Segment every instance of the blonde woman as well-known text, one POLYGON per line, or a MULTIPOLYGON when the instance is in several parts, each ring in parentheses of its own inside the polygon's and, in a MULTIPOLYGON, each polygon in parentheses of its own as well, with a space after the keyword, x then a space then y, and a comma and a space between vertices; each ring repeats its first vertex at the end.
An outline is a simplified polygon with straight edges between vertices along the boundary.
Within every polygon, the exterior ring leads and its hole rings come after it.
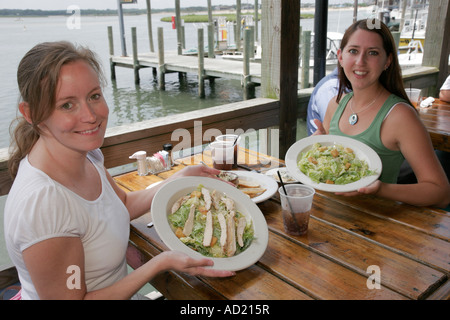
MULTIPOLYGON (((163 252, 128 275, 125 256, 129 234, 129 221, 149 211, 156 188, 126 194, 117 186, 103 165, 103 156, 99 148, 102 144, 107 124, 109 110, 102 93, 103 78, 100 66, 93 52, 85 48, 75 46, 67 42, 41 43, 32 49, 23 57, 18 69, 18 83, 22 100, 19 105, 21 116, 14 132, 15 145, 10 160, 10 168, 14 181, 5 206, 5 235, 8 252, 18 271, 22 289, 21 295, 23 299, 129 299, 146 283, 159 272, 172 269, 190 274, 221 277, 230 276, 232 272, 214 270, 206 267, 213 265, 210 259, 193 259, 178 252, 163 252), (81 278, 79 287, 67 285, 68 279, 77 270, 81 278)), ((173 177, 188 175, 213 176, 220 171, 200 166, 185 168, 173 177)))

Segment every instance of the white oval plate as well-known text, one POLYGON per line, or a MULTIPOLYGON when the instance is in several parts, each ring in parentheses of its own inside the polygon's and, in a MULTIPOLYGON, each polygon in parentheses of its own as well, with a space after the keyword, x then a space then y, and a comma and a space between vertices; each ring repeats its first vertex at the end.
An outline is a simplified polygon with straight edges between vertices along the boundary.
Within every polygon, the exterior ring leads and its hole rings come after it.
POLYGON ((277 182, 265 175, 256 172, 246 171, 230 171, 238 175, 238 177, 244 179, 242 180, 250 181, 254 182, 260 185, 260 187, 266 189, 265 192, 251 199, 253 202, 258 203, 262 202, 270 198, 277 192, 278 188, 277 182))
POLYGON ((286 184, 298 183, 298 182, 295 178, 291 177, 289 172, 287 168, 285 167, 281 167, 279 168, 274 168, 269 170, 264 174, 279 183, 281 183, 278 176, 277 171, 281 171, 279 172, 282 173, 286 172, 289 176, 291 178, 287 179, 283 178, 283 176, 282 175, 283 183, 286 184))
POLYGON ((296 179, 304 184, 309 185, 316 189, 331 192, 346 192, 355 191, 372 183, 377 180, 382 170, 382 164, 381 160, 376 152, 364 143, 348 137, 333 135, 317 135, 302 139, 293 144, 286 153, 285 162, 290 174, 296 179), (310 178, 300 171, 297 164, 301 157, 302 152, 305 152, 312 148, 313 143, 320 143, 325 146, 337 144, 353 149, 356 157, 367 162, 370 169, 377 173, 348 184, 340 185, 321 183, 317 183, 311 180, 310 178))
POLYGON ((205 187, 212 190, 214 189, 225 194, 235 201, 236 210, 240 212, 253 222, 255 238, 246 250, 235 256, 227 258, 211 258, 214 262, 213 269, 235 271, 244 269, 257 262, 264 253, 267 247, 268 241, 268 229, 266 221, 262 213, 256 204, 247 196, 236 188, 223 181, 205 177, 182 177, 166 184, 157 191, 151 205, 151 214, 155 229, 162 240, 171 250, 181 251, 195 258, 204 258, 204 256, 188 247, 179 240, 171 228, 167 218, 170 213, 173 203, 183 196, 193 191, 201 184, 205 187))

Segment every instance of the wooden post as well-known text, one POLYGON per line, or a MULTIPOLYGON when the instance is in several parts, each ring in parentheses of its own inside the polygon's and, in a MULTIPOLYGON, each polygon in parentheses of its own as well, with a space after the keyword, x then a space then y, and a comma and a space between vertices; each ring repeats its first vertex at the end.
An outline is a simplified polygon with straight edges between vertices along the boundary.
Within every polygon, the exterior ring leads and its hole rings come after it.
POLYGON ((255 55, 255 51, 254 28, 256 27, 252 26, 248 26, 247 28, 251 31, 249 35, 247 36, 251 39, 246 40, 249 42, 249 58, 252 59, 253 59, 255 55))
POLYGON ((175 9, 176 19, 175 19, 177 35, 177 45, 178 55, 181 55, 182 53, 182 34, 181 25, 180 6, 180 0, 175 0, 175 9))
POLYGON ((147 17, 148 31, 149 41, 150 51, 153 52, 154 52, 153 36, 152 29, 151 8, 151 4, 150 0, 146 0, 147 10, 147 17))
POLYGON ((214 50, 215 46, 214 41, 214 26, 212 12, 211 0, 207 0, 208 10, 208 57, 210 58, 214 58, 215 56, 214 50))
POLYGON ((133 59, 133 68, 134 72, 135 84, 139 84, 140 80, 139 75, 139 64, 138 57, 137 40, 136 27, 132 27, 131 29, 132 33, 132 39, 133 59))
POLYGON ((327 32, 328 10, 328 0, 315 0, 315 8, 314 31, 315 32, 314 39, 314 87, 326 74, 326 52, 327 32))
POLYGON ((283 160, 288 149, 296 140, 297 121, 298 69, 300 1, 267 0, 263 0, 262 5, 262 30, 261 34, 262 54, 262 76, 261 93, 262 97, 268 98, 279 99, 280 103, 279 128, 279 157, 283 160))
POLYGON ((262 49, 261 66, 261 97, 275 99, 279 99, 280 83, 280 74, 279 70, 280 62, 280 36, 281 0, 262 0, 261 45, 262 49))
POLYGON ((279 148, 279 155, 283 160, 288 149, 296 140, 297 125, 298 91, 299 40, 300 10, 300 1, 281 1, 281 19, 280 24, 281 28, 280 45, 280 53, 281 57, 280 62, 280 85, 280 134, 279 139, 280 143, 279 148))
POLYGON ((111 79, 114 80, 116 79, 115 66, 115 65, 112 60, 112 58, 114 55, 114 50, 113 33, 112 26, 108 26, 107 28, 108 32, 109 51, 110 57, 110 65, 111 75, 111 79))
MULTIPOLYGON (((185 26, 183 25, 180 26, 181 30, 181 45, 182 49, 186 49, 185 34, 185 26)), ((180 24, 182 20, 181 19, 180 17, 180 24)))
POLYGON ((426 66, 437 67, 439 70, 438 82, 438 87, 431 90, 435 92, 429 92, 428 95, 437 96, 439 90, 448 75, 448 60, 450 48, 450 5, 448 0, 435 0, 430 1, 424 47, 424 52, 422 66, 426 66))
POLYGON ((237 0, 236 3, 236 21, 235 38, 236 50, 239 51, 240 51, 241 45, 241 26, 242 28, 241 21, 241 0, 237 0))
POLYGON ((214 40, 214 25, 211 23, 209 23, 208 26, 208 58, 215 58, 214 47, 215 47, 214 40))
POLYGON ((358 19, 357 20, 358 12, 358 0, 354 0, 354 4, 353 17, 353 23, 355 23, 358 19))
POLYGON ((258 43, 259 36, 258 32, 259 18, 258 6, 259 8, 258 0, 255 0, 254 3, 254 28, 255 26, 254 33, 254 39, 255 43, 258 43))
POLYGON ((204 33, 203 28, 199 28, 197 31, 198 35, 198 84, 199 82, 198 94, 200 98, 204 98, 205 96, 204 75, 204 33))
POLYGON ((243 61, 244 61, 243 68, 243 78, 244 96, 244 100, 248 100, 249 98, 249 80, 248 80, 250 72, 250 58, 251 34, 252 30, 247 28, 244 31, 244 40, 243 61))
POLYGON ((127 56, 126 44, 125 40, 124 23, 123 16, 122 5, 120 0, 117 0, 118 11, 119 21, 120 36, 122 52, 122 56, 127 56))
POLYGON ((301 47, 302 53, 301 51, 302 63, 301 84, 301 88, 309 88, 309 79, 310 61, 311 39, 311 31, 304 31, 301 38, 302 43, 301 47))
POLYGON ((159 89, 161 90, 165 90, 165 69, 164 48, 163 27, 158 27, 158 77, 159 89))

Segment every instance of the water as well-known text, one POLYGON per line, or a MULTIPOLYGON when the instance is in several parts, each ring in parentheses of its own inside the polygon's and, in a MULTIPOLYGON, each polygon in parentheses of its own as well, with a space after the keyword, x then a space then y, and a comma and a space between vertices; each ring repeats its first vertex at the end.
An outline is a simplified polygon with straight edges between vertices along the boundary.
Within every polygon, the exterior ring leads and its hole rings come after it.
MULTIPOLYGON (((9 147, 9 128, 11 121, 17 116, 17 104, 19 97, 16 79, 17 67, 23 55, 37 43, 48 41, 66 40, 88 46, 98 54, 104 67, 106 77, 110 80, 109 57, 109 49, 107 33, 107 26, 113 26, 115 55, 121 54, 121 46, 119 38, 119 22, 117 16, 98 17, 90 16, 81 16, 80 29, 69 29, 67 25, 68 15, 58 17, 42 17, 17 19, 13 18, 0 18, 0 38, 1 48, 0 69, 2 73, 0 80, 0 109, 2 113, 0 120, 0 148, 9 147)), ((216 79, 214 87, 210 87, 206 81, 206 99, 197 98, 197 76, 189 73, 185 82, 179 82, 177 73, 166 74, 166 91, 159 91, 157 82, 150 68, 140 70, 141 83, 137 87, 134 83, 133 69, 116 67, 116 82, 109 82, 104 91, 105 98, 110 108, 109 127, 121 125, 189 111, 196 110, 243 100, 243 92, 240 81, 220 79, 216 79)), ((127 51, 128 55, 132 55, 131 38, 131 27, 137 27, 138 52, 150 52, 147 31, 147 15, 124 16, 127 51)), ((157 51, 157 27, 164 27, 164 41, 165 51, 176 51, 176 32, 169 23, 162 23, 160 19, 171 14, 152 14, 153 40, 157 51)), ((329 31, 343 32, 352 18, 353 10, 342 11, 329 11, 329 31)), ((196 47, 197 39, 196 24, 185 24, 186 49, 196 47)), ((302 30, 313 30, 314 19, 301 20, 302 30)))

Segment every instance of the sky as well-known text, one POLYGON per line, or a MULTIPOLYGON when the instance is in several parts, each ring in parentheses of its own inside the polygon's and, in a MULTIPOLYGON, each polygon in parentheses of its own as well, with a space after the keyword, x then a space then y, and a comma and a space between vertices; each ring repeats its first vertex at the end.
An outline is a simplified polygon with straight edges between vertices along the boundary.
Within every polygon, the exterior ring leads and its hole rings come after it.
MULTIPOLYGON (((9 0, 0 0, 0 9, 30 9, 53 10, 66 10, 69 6, 74 5, 78 6, 82 9, 117 9, 117 0, 17 0, 13 1, 9 0)), ((175 8, 175 0, 151 0, 151 7, 155 9, 175 8)), ((207 0, 180 0, 180 7, 201 6, 207 7, 207 0)), ((123 8, 135 8, 146 9, 146 0, 137 0, 138 4, 127 4, 123 5, 123 8)), ((236 0, 211 0, 212 5, 232 5, 236 4, 236 0)), ((253 4, 255 0, 241 0, 241 4, 253 4)), ((314 0, 302 0, 302 2, 314 2, 314 0)), ((341 1, 332 0, 328 3, 341 2, 345 1, 341 1)), ((352 1, 353 0, 348 0, 345 2, 352 1)), ((261 5, 261 0, 258 1, 261 5)))

